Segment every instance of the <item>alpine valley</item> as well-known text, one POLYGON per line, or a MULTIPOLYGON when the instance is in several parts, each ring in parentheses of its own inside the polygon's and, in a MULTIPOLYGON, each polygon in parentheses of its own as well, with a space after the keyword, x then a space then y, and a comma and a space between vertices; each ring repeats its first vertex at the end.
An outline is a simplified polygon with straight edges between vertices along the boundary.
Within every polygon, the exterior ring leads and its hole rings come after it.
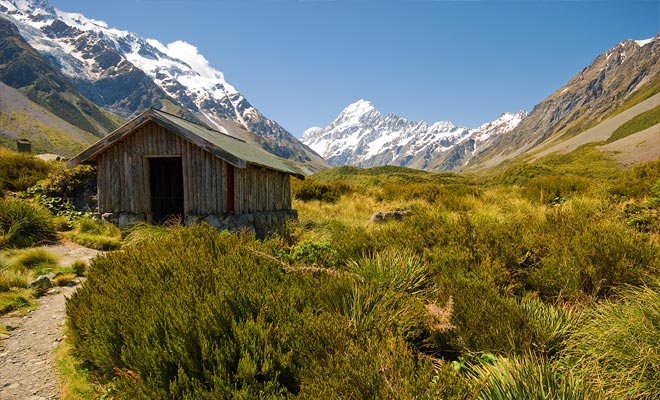
POLYGON ((328 127, 305 130, 300 141, 276 122, 267 118, 257 109, 189 44, 180 40, 166 45, 76 14, 57 10, 46 0, 0 0, 0 145, 11 146, 17 138, 28 137, 36 152, 55 152, 67 156, 74 154, 115 129, 125 121, 152 106, 215 127, 222 125, 231 132, 279 156, 292 160, 308 174, 330 166, 353 165, 364 167, 394 165, 436 171, 475 170, 498 165, 512 158, 535 159, 551 153, 568 153, 588 143, 598 143, 598 150, 614 155, 624 166, 660 157, 659 121, 660 109, 660 39, 625 40, 601 55, 529 112, 505 113, 495 120, 478 127, 461 127, 447 121, 434 122, 410 121, 394 114, 383 115, 368 101, 360 100, 346 107, 328 127))
POLYGON ((531 112, 505 113, 497 119, 476 128, 459 127, 450 122, 444 121, 428 124, 422 121, 411 121, 393 114, 383 115, 368 101, 360 100, 346 107, 331 124, 324 128, 314 127, 303 132, 301 140, 336 166, 347 164, 368 167, 388 164, 435 171, 477 169, 494 166, 514 157, 533 159, 552 153, 568 153, 587 143, 604 142, 598 149, 612 153, 624 166, 658 158, 660 154, 660 119, 660 65, 657 61, 660 53, 660 41, 657 37, 645 40, 626 40, 597 57, 594 61, 534 108, 531 112))

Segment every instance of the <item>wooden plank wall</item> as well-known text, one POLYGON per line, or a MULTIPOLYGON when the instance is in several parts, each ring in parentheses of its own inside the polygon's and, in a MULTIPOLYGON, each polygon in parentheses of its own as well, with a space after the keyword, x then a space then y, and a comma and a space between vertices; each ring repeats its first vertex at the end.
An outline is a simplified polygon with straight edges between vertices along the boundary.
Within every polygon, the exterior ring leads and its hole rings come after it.
MULTIPOLYGON (((209 153, 154 123, 148 123, 129 136, 109 148, 97 157, 99 211, 103 213, 108 212, 128 212, 137 214, 150 213, 149 163, 147 158, 153 156, 180 156, 182 161, 184 184, 184 207, 187 214, 222 214, 226 211, 227 187, 226 182, 228 164, 223 160, 209 153)), ((235 182, 235 213, 239 214, 260 211, 286 210, 291 208, 290 180, 287 174, 248 164, 246 169, 235 168, 234 178, 235 182)))
POLYGON ((250 213, 260 211, 274 211, 291 209, 290 184, 289 175, 284 173, 249 164, 246 169, 235 169, 235 211, 237 214, 250 213))

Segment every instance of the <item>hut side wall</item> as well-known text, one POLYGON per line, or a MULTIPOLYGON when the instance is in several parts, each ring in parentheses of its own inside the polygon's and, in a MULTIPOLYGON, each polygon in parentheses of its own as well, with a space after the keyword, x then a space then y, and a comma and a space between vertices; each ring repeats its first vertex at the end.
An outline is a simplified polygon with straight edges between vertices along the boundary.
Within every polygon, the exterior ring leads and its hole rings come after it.
POLYGON ((290 179, 288 174, 252 165, 248 165, 246 169, 235 169, 235 213, 240 214, 251 213, 261 211, 274 211, 287 210, 291 209, 290 179))
MULTIPOLYGON (((227 162, 207 152, 155 123, 151 122, 139 128, 135 132, 106 150, 97 157, 99 213, 127 213, 137 215, 143 215, 145 220, 150 220, 151 201, 150 197, 148 157, 171 156, 180 156, 182 160, 184 193, 184 208, 186 215, 224 215, 227 211, 227 162)), ((234 168, 234 213, 239 214, 264 211, 291 210, 291 200, 289 174, 249 165, 244 169, 234 168)))

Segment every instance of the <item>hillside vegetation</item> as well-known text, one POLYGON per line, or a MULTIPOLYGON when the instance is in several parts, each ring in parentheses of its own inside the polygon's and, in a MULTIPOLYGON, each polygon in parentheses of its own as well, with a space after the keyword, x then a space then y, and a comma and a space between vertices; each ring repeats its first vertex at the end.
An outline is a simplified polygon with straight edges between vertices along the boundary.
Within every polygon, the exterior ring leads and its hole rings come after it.
POLYGON ((78 366, 90 382, 101 381, 101 395, 123 398, 420 398, 470 399, 529 398, 560 399, 655 399, 660 385, 660 352, 654 344, 660 336, 659 242, 660 160, 623 172, 597 150, 588 146, 571 155, 546 157, 536 164, 510 164, 489 176, 470 177, 389 167, 366 169, 341 167, 292 183, 300 218, 262 242, 246 231, 239 235, 219 233, 207 226, 139 228, 130 233, 123 250, 94 260, 87 282, 68 302, 69 329, 78 366), (398 220, 369 222, 374 211, 411 210, 398 220), (594 167, 580 171, 586 160, 594 167))

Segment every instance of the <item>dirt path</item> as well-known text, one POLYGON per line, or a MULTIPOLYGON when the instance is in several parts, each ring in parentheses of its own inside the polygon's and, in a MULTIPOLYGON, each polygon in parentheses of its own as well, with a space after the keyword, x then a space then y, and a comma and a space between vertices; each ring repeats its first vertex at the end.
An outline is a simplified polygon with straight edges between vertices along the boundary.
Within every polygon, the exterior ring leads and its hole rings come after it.
MULTIPOLYGON (((53 351, 63 337, 63 328, 65 316, 65 300, 77 289, 73 286, 54 289, 51 294, 39 298, 37 309, 24 316, 10 314, 0 318, 0 322, 12 328, 9 337, 3 340, 4 349, 0 350, 0 399, 31 400, 60 399, 60 393, 53 364, 53 351)), ((47 250, 59 257, 61 265, 69 265, 76 260, 88 261, 96 255, 98 251, 67 243, 53 246, 47 246, 47 250)))

